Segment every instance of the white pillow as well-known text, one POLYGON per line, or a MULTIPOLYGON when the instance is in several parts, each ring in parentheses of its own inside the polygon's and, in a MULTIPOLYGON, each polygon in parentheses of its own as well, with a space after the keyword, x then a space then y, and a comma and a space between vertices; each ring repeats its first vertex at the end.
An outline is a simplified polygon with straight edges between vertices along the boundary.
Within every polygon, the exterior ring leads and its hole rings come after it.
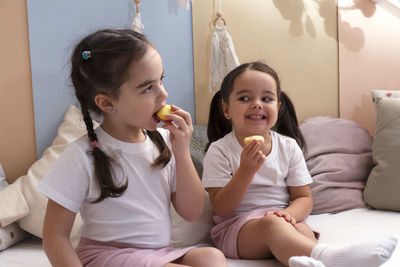
MULTIPOLYGON (((16 223, 7 224, 7 226, 1 227, 0 230, 0 251, 4 250, 5 249, 18 242, 27 236, 26 232, 20 228, 18 226, 16 223)), ((8 186, 8 183, 6 179, 4 171, 1 164, 0 165, 0 191, 4 189, 4 188, 8 186)), ((12 206, 9 210, 13 210, 12 206)), ((5 216, 4 214, 1 216, 5 216)), ((2 202, 1 200, 0 203, 2 202)))
POLYGON ((400 91, 382 90, 372 90, 371 93, 372 99, 375 104, 377 100, 377 98, 400 98, 400 91))
MULTIPOLYGON (((45 176, 67 146, 67 145, 83 135, 87 133, 83 120, 81 111, 76 107, 71 105, 68 109, 65 115, 64 120, 58 129, 58 135, 53 141, 52 145, 45 150, 42 157, 33 164, 26 175, 19 177, 14 183, 10 185, 4 190, 0 192, 0 221, 1 225, 8 224, 16 220, 19 226, 23 229, 39 237, 42 237, 42 228, 47 202, 47 198, 37 191, 37 186, 41 179, 45 176), (13 206, 12 211, 7 207, 13 206), (8 216, 3 216, 4 213, 8 216)), ((78 213, 71 234, 72 243, 76 245, 79 239, 78 230, 82 222, 78 213)), ((94 122, 94 127, 98 127, 98 123, 94 122)))
POLYGON ((9 247, 25 238, 29 234, 23 230, 15 223, 11 223, 13 224, 10 224, 5 227, 0 228, 0 251, 1 251, 9 247))

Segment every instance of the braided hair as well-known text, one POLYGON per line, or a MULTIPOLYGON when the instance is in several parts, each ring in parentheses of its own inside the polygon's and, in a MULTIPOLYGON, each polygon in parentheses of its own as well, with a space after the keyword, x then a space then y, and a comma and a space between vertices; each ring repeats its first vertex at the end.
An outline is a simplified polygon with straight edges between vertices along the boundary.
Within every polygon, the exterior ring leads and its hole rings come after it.
MULTIPOLYGON (((84 38, 81 42, 77 44, 72 54, 71 63, 71 78, 74 88, 76 97, 80 104, 85 124, 87 129, 89 141, 92 147, 91 154, 94 160, 94 170, 96 180, 100 189, 100 196, 92 203, 97 203, 109 197, 119 197, 125 192, 128 186, 128 182, 127 178, 122 184, 116 184, 114 177, 115 173, 113 168, 121 168, 117 161, 105 153, 98 145, 98 139, 93 127, 92 118, 89 111, 91 111, 101 116, 102 110, 97 106, 94 100, 97 94, 102 93, 117 98, 120 92, 120 88, 124 82, 128 79, 128 72, 129 68, 132 63, 141 59, 152 45, 145 36, 137 32, 127 29, 105 29, 96 32, 84 38)), ((154 131, 146 131, 146 133, 159 150, 160 154, 150 167, 164 167, 170 161, 171 153, 160 133, 156 130, 154 131)))

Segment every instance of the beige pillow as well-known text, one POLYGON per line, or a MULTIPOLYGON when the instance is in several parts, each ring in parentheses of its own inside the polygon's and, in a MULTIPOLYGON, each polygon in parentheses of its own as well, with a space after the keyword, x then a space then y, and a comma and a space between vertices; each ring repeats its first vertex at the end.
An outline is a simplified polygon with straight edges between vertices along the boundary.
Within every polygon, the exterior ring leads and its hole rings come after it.
POLYGON ((371 172, 367 181, 364 193, 364 198, 365 202, 374 208, 395 211, 400 211, 400 196, 399 192, 400 186, 400 98, 377 98, 375 102, 377 117, 375 133, 373 143, 373 160, 376 165, 371 172))
MULTIPOLYGON (((53 141, 52 145, 45 150, 42 157, 33 164, 26 175, 20 177, 13 183, 0 192, 0 221, 1 225, 9 224, 16 220, 19 226, 26 231, 42 238, 42 228, 47 202, 47 198, 37 191, 37 186, 41 179, 45 176, 67 146, 68 144, 87 133, 80 110, 74 106, 70 106, 65 115, 63 122, 59 127, 57 136, 53 141)), ((71 240, 75 246, 79 239, 78 230, 82 222, 78 213, 71 234, 71 240)), ((94 127, 98 127, 98 123, 94 123, 94 127)))
POLYGON ((171 216, 172 230, 171 235, 170 246, 179 248, 193 245, 198 244, 211 243, 210 232, 211 227, 214 225, 212 217, 213 213, 213 209, 209 200, 208 194, 206 191, 206 200, 204 206, 203 213, 200 218, 193 222, 189 222, 180 217, 171 204, 171 216))

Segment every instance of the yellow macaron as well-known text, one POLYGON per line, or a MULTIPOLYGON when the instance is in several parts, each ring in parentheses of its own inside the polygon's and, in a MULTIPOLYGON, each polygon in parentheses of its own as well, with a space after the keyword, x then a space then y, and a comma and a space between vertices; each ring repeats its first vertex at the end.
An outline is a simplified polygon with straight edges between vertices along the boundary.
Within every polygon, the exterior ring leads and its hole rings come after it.
POLYGON ((246 145, 252 141, 252 140, 261 141, 263 144, 264 142, 264 137, 259 135, 253 135, 255 136, 250 136, 245 138, 244 141, 244 142, 246 145))
POLYGON ((157 116, 160 120, 165 122, 166 121, 171 121, 166 118, 166 117, 167 114, 171 114, 172 112, 171 105, 167 105, 169 104, 165 105, 158 111, 157 112, 156 114, 157 116))

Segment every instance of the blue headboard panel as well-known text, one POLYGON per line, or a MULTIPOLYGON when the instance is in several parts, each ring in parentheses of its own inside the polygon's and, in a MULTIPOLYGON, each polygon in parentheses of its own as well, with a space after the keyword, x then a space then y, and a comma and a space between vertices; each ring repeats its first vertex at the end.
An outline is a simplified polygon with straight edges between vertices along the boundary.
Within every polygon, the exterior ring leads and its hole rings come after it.
MULTIPOLYGON (((41 156, 44 150, 49 146, 56 135, 58 128, 69 105, 77 103, 74 97, 69 76, 69 57, 75 44, 85 35, 101 28, 129 28, 136 11, 132 0, 111 1, 107 0, 76 0, 62 1, 42 0, 40 1, 27 1, 32 78, 34 109, 35 130, 37 151, 37 157, 41 156)), ((169 94, 169 103, 175 104, 190 112, 194 121, 194 91, 191 10, 178 7, 178 0, 147 0, 141 2, 141 15, 144 26, 144 32, 156 47, 162 57, 166 76, 165 81, 165 86, 169 94)))

